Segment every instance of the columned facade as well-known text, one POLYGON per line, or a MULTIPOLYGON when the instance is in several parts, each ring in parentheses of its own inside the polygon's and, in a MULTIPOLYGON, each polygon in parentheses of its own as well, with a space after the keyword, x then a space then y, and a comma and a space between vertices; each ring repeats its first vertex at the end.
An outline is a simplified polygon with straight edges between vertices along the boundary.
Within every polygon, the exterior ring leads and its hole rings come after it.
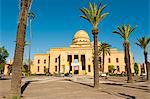
MULTIPOLYGON (((72 42, 69 48, 52 48, 45 54, 35 54, 33 64, 31 68, 31 73, 34 74, 44 74, 44 69, 47 69, 49 66, 49 70, 51 74, 58 74, 59 72, 62 73, 71 73, 74 75, 89 75, 93 76, 93 70, 94 72, 93 63, 93 42, 92 44, 88 35, 85 31, 81 30, 76 33, 75 34, 72 42), (50 60, 49 58, 50 56, 50 60)), ((112 65, 113 65, 116 70, 113 72, 118 73, 126 72, 125 69, 124 57, 124 53, 123 51, 119 51, 116 49, 111 49, 111 56, 107 55, 105 58, 105 62, 104 71, 105 73, 109 72, 109 66, 112 65)), ((134 72, 133 67, 134 61, 131 53, 131 66, 132 72, 134 72)), ((99 56, 99 60, 100 58, 102 56, 99 56)), ((100 68, 100 63, 99 66, 100 68)))

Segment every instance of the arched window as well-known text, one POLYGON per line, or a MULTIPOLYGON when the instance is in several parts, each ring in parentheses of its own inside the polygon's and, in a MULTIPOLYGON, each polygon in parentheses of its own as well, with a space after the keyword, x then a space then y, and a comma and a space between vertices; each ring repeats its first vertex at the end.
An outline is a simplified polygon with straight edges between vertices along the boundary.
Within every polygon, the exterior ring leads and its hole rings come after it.
POLYGON ((37 72, 39 72, 40 68, 38 65, 37 72))
POLYGON ((44 72, 46 72, 46 66, 44 66, 44 72))
POLYGON ((39 65, 40 61, 38 58, 38 63, 39 65))
POLYGON ((46 64, 46 59, 44 59, 44 64, 46 64))
POLYGON ((108 63, 111 63, 111 59, 109 57, 108 59, 108 63))
POLYGON ((117 67, 117 71, 120 72, 120 69, 118 65, 117 67))
POLYGON ((118 63, 119 62, 119 58, 116 58, 116 62, 118 63))
POLYGON ((55 72, 57 72, 57 66, 55 66, 55 72))

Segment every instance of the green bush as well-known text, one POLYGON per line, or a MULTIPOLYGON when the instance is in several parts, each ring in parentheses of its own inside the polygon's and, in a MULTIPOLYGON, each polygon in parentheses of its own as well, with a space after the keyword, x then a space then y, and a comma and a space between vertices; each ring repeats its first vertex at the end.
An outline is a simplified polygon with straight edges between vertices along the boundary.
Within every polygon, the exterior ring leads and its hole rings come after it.
POLYGON ((127 76, 127 74, 112 74, 114 73, 108 75, 113 76, 119 76, 120 77, 127 76))
POLYGON ((109 65, 108 67, 109 73, 113 73, 115 69, 114 65, 109 65))
POLYGON ((54 71, 52 75, 54 76, 56 76, 59 75, 55 72, 54 71))

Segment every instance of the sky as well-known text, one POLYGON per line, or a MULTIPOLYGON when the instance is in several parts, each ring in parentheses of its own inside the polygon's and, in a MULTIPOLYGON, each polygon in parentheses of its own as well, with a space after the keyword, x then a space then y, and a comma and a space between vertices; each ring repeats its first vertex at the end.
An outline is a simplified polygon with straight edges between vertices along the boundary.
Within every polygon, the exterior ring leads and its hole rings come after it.
MULTIPOLYGON (((93 40, 93 36, 91 32, 93 26, 79 16, 82 14, 79 9, 84 7, 88 7, 88 2, 90 1, 97 4, 102 1, 103 4, 108 4, 104 12, 108 12, 109 14, 105 19, 101 21, 98 27, 99 31, 98 38, 100 42, 105 42, 111 44, 112 48, 116 48, 119 50, 123 50, 123 39, 118 35, 112 33, 112 31, 117 29, 116 27, 123 24, 131 24, 132 28, 133 27, 138 24, 138 28, 130 35, 129 39, 131 47, 131 51, 133 54, 135 61, 136 62, 140 63, 144 62, 143 50, 134 43, 143 36, 150 37, 150 0, 94 0, 33 0, 30 10, 34 12, 36 16, 32 23, 32 30, 33 36, 32 40, 31 55, 33 60, 34 54, 39 53, 45 53, 51 48, 68 47, 71 43, 75 33, 80 30, 85 30, 88 34, 92 42, 93 40)), ((19 0, 0 0, 0 46, 5 46, 9 53, 7 60, 13 59, 15 46, 17 28, 19 13, 19 0)), ((26 37, 26 41, 29 41, 29 24, 27 24, 26 37)), ((24 56, 26 60, 28 57, 28 46, 26 46, 24 56)), ((148 57, 150 60, 150 47, 148 47, 148 53, 149 51, 148 57)))

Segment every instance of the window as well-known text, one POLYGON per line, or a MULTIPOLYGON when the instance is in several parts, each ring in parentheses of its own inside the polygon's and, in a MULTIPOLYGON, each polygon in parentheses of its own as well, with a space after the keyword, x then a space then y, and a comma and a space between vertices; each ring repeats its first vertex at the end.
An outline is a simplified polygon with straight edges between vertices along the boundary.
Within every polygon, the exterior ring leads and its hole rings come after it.
POLYGON ((120 72, 120 69, 118 65, 117 67, 117 71, 120 72))
POLYGON ((101 64, 101 57, 99 57, 99 61, 101 64))
POLYGON ((85 55, 81 55, 82 68, 82 70, 85 70, 85 55))
POLYGON ((116 60, 117 64, 119 61, 119 59, 117 57, 116 60))
POLYGON ((74 55, 74 59, 78 59, 78 55, 74 55))
POLYGON ((91 72, 91 67, 92 66, 88 65, 88 72, 91 72))
POLYGON ((44 64, 46 64, 46 59, 44 59, 44 64))
POLYGON ((72 71, 72 66, 70 66, 70 71, 72 71))
POLYGON ((111 63, 111 59, 109 57, 108 59, 108 63, 111 63))
POLYGON ((57 63, 57 58, 55 58, 55 63, 57 63))
POLYGON ((38 58, 38 63, 39 65, 40 61, 38 58))
POLYGON ((44 72, 46 72, 46 66, 44 66, 44 72))
POLYGON ((57 71, 57 66, 55 66, 55 71, 57 71))
POLYGON ((39 72, 40 67, 38 65, 37 72, 39 72))
POLYGON ((85 66, 82 66, 82 70, 85 70, 85 66))
POLYGON ((70 62, 72 62, 72 55, 68 55, 67 57, 67 61, 70 62))

